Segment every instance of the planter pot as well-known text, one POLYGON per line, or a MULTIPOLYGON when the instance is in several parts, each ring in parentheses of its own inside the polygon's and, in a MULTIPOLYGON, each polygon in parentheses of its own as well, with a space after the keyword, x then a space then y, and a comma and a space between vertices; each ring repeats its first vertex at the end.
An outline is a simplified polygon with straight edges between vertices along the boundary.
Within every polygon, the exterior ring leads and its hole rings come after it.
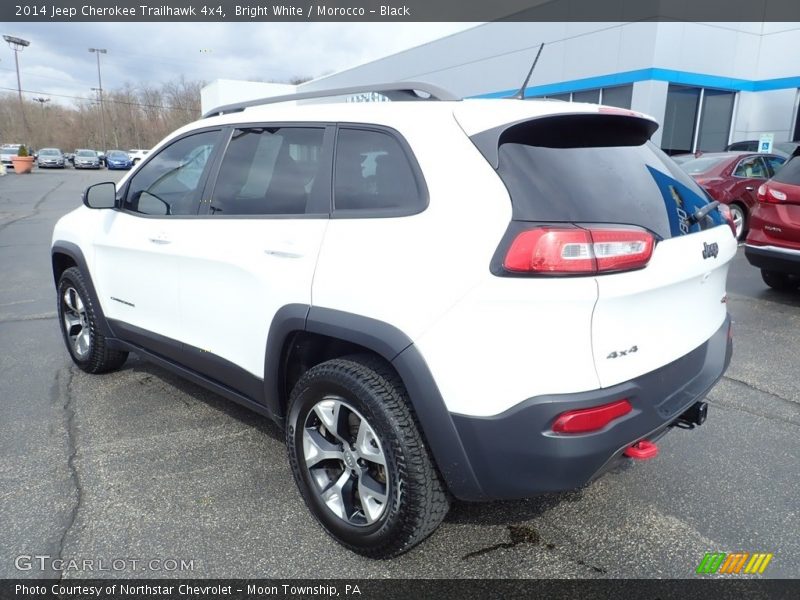
POLYGON ((20 174, 29 173, 32 171, 34 158, 31 156, 26 157, 15 157, 11 158, 15 173, 20 174))

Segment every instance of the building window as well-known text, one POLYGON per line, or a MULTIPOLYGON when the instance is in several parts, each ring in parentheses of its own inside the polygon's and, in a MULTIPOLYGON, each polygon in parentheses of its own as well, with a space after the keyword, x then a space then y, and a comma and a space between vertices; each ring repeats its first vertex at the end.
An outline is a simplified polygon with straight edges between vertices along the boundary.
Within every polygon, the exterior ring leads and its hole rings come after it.
POLYGON ((723 151, 728 142, 733 111, 735 92, 670 84, 668 89, 661 148, 669 154, 689 153, 699 151, 723 151))
POLYGON ((606 88, 599 88, 546 96, 543 98, 557 100, 601 104, 621 108, 630 109, 632 96, 633 84, 618 86, 606 88))
POLYGON ((627 109, 631 108, 633 84, 607 88, 602 88, 602 96, 601 103, 605 105, 610 106, 627 109))
POLYGON ((573 92, 572 97, 572 102, 582 102, 600 104, 600 89, 595 89, 593 90, 588 90, 577 92, 573 92))
POLYGON ((724 150, 728 143, 735 96, 735 92, 709 89, 704 89, 703 95, 702 109, 698 135, 695 147, 696 151, 710 152, 724 150))
POLYGON ((663 150, 669 154, 676 154, 693 152, 693 143, 701 90, 702 89, 669 84, 668 90, 661 145, 663 150))
MULTIPOLYGON (((792 141, 800 141, 800 103, 799 101, 796 111, 795 123, 792 141)), ((798 91, 800 97, 800 88, 798 91)))

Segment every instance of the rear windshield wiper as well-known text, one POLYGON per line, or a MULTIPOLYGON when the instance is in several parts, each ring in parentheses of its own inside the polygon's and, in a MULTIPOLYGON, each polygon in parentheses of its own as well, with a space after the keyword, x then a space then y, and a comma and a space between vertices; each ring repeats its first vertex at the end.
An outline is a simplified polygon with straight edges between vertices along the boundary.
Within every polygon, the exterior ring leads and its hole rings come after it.
POLYGON ((717 201, 713 201, 708 204, 700 208, 691 215, 688 220, 692 223, 698 223, 710 213, 710 212, 718 207, 720 203, 717 201))

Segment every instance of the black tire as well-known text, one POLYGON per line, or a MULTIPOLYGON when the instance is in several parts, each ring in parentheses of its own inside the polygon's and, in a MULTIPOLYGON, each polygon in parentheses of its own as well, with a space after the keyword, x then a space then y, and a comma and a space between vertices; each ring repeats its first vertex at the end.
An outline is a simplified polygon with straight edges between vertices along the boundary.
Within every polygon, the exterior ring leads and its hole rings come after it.
POLYGON ((800 277, 785 273, 762 269, 761 274, 763 281, 771 288, 780 291, 790 291, 796 289, 800 286, 800 277))
POLYGON ((407 394, 401 380, 383 361, 369 355, 358 355, 331 360, 315 366, 304 374, 292 391, 286 429, 286 440, 289 458, 294 477, 304 501, 316 519, 335 540, 352 551, 371 558, 388 558, 404 553, 428 537, 439 525, 449 511, 449 498, 420 433, 408 403, 407 394), (343 457, 323 459, 312 466, 307 458, 303 440, 308 434, 343 457), (326 429, 319 414, 336 403, 338 414, 341 439, 326 429), (341 517, 322 497, 344 479, 348 482, 338 487, 342 493, 326 499, 337 507, 336 498, 341 500, 341 517), (359 449, 368 439, 372 456, 360 453, 359 449), (358 439, 363 427, 368 432, 360 445, 358 439), (345 444, 348 439, 351 443, 345 458, 345 444), (375 497, 385 497, 385 502, 377 502, 375 497), (369 497, 377 489, 377 496, 369 497))
POLYGON ((122 367, 129 353, 108 348, 106 338, 98 330, 97 312, 87 288, 83 274, 76 266, 65 270, 59 279, 57 300, 59 321, 64 340, 73 362, 85 372, 95 374, 112 371, 122 367))

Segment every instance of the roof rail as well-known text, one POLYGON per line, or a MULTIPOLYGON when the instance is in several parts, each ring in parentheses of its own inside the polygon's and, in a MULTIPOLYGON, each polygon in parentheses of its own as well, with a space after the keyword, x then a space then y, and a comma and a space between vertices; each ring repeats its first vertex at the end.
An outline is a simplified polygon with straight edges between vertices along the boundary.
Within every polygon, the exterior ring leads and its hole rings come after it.
POLYGON ((249 107, 299 100, 331 97, 369 93, 380 93, 391 100, 410 101, 428 100, 449 101, 457 101, 461 99, 450 92, 432 84, 420 82, 401 82, 349 87, 296 93, 292 94, 268 97, 224 105, 213 109, 203 114, 203 118, 241 111, 249 107), (427 93, 429 97, 420 96, 416 92, 427 93))

